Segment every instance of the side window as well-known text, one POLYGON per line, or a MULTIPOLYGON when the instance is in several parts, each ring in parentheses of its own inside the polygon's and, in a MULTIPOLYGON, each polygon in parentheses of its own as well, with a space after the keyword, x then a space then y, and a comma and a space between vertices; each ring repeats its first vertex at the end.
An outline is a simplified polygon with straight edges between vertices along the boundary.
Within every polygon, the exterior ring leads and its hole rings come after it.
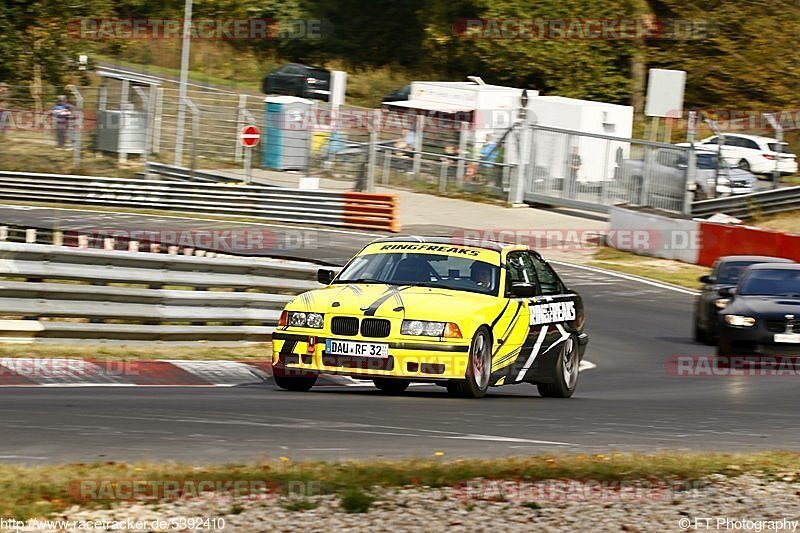
POLYGON ((507 293, 510 290, 512 283, 529 283, 535 285, 537 284, 536 270, 529 254, 525 252, 520 251, 518 252, 510 252, 506 258, 507 266, 506 289, 507 293))
POLYGON ((742 146, 749 149, 760 150, 758 144, 754 141, 750 139, 742 139, 742 146))
POLYGON ((564 288, 558 277, 552 268, 548 264, 538 257, 533 254, 528 254, 531 258, 535 268, 540 287, 541 293, 545 295, 560 294, 564 292, 564 288))

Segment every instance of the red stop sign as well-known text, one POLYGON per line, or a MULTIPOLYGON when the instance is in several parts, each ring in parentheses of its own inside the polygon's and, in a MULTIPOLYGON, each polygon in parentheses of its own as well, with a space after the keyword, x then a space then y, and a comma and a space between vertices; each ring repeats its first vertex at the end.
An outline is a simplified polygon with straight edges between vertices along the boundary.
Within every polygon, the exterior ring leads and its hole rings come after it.
POLYGON ((260 131, 257 126, 249 125, 242 128, 239 135, 239 139, 242 146, 247 147, 252 147, 258 144, 260 140, 260 131))

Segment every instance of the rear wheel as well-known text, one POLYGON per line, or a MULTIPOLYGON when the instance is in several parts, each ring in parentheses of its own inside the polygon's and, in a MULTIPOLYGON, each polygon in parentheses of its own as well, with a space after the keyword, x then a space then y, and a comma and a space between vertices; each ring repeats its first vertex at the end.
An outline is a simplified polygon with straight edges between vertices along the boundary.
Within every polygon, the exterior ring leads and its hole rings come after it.
POLYGON ((556 364, 553 383, 537 383, 537 389, 542 397, 548 397, 567 398, 571 397, 576 389, 579 371, 579 357, 578 344, 575 336, 571 335, 565 342, 558 357, 556 364))
POLYGON ((406 380, 387 378, 374 378, 373 381, 374 385, 382 392, 388 394, 398 394, 404 392, 409 386, 410 382, 406 380))
POLYGON ((293 377, 274 375, 273 377, 276 384, 279 388, 291 391, 300 392, 305 392, 310 390, 314 385, 317 379, 317 376, 313 376, 309 377, 305 376, 299 377, 293 377))
POLYGON ((742 159, 738 162, 737 166, 741 169, 746 171, 750 171, 751 168, 749 163, 746 159, 742 159))
POLYGON ((485 326, 481 326, 475 334, 471 343, 467 368, 464 381, 452 381, 447 384, 448 393, 454 396, 473 398, 482 398, 488 390, 491 375, 492 353, 492 344, 490 332, 485 326))

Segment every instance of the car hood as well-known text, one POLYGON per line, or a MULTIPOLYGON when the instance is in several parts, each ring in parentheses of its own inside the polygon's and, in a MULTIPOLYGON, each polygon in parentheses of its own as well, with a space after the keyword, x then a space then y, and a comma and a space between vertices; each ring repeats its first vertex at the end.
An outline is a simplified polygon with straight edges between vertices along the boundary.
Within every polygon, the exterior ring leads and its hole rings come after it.
POLYGON ((788 314, 792 314, 800 318, 800 298, 780 297, 752 296, 736 296, 733 303, 725 310, 725 314, 742 314, 750 316, 766 318, 783 318, 788 314))
POLYGON ((499 300, 494 296, 455 290, 413 286, 400 286, 384 284, 333 284, 327 287, 303 293, 294 299, 286 308, 291 310, 314 311, 333 315, 354 316, 372 316, 388 318, 403 318, 442 321, 455 321, 459 318, 471 316, 483 310, 498 305, 499 300))

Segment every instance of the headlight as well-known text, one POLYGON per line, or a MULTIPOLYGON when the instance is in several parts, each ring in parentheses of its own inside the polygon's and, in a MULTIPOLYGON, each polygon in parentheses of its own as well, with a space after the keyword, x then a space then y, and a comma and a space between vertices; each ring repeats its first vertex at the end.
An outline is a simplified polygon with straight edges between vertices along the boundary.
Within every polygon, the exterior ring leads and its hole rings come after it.
POLYGON ((725 308, 728 304, 730 300, 726 298, 722 298, 721 299, 717 299, 714 303, 717 308, 721 309, 725 308))
POLYGON ((405 335, 439 337, 448 337, 461 338, 461 333, 457 325, 453 323, 413 320, 403 320, 401 327, 401 334, 405 335))
POLYGON ((305 327, 317 329, 323 328, 324 322, 324 315, 319 313, 288 312, 287 323, 289 326, 300 327, 305 327))
POLYGON ((725 322, 730 325, 734 326, 743 327, 752 327, 755 323, 755 318, 751 317, 739 315, 725 315, 725 322))
POLYGON ((323 319, 323 315, 318 313, 309 313, 306 318, 306 323, 309 328, 322 329, 324 321, 323 319))

